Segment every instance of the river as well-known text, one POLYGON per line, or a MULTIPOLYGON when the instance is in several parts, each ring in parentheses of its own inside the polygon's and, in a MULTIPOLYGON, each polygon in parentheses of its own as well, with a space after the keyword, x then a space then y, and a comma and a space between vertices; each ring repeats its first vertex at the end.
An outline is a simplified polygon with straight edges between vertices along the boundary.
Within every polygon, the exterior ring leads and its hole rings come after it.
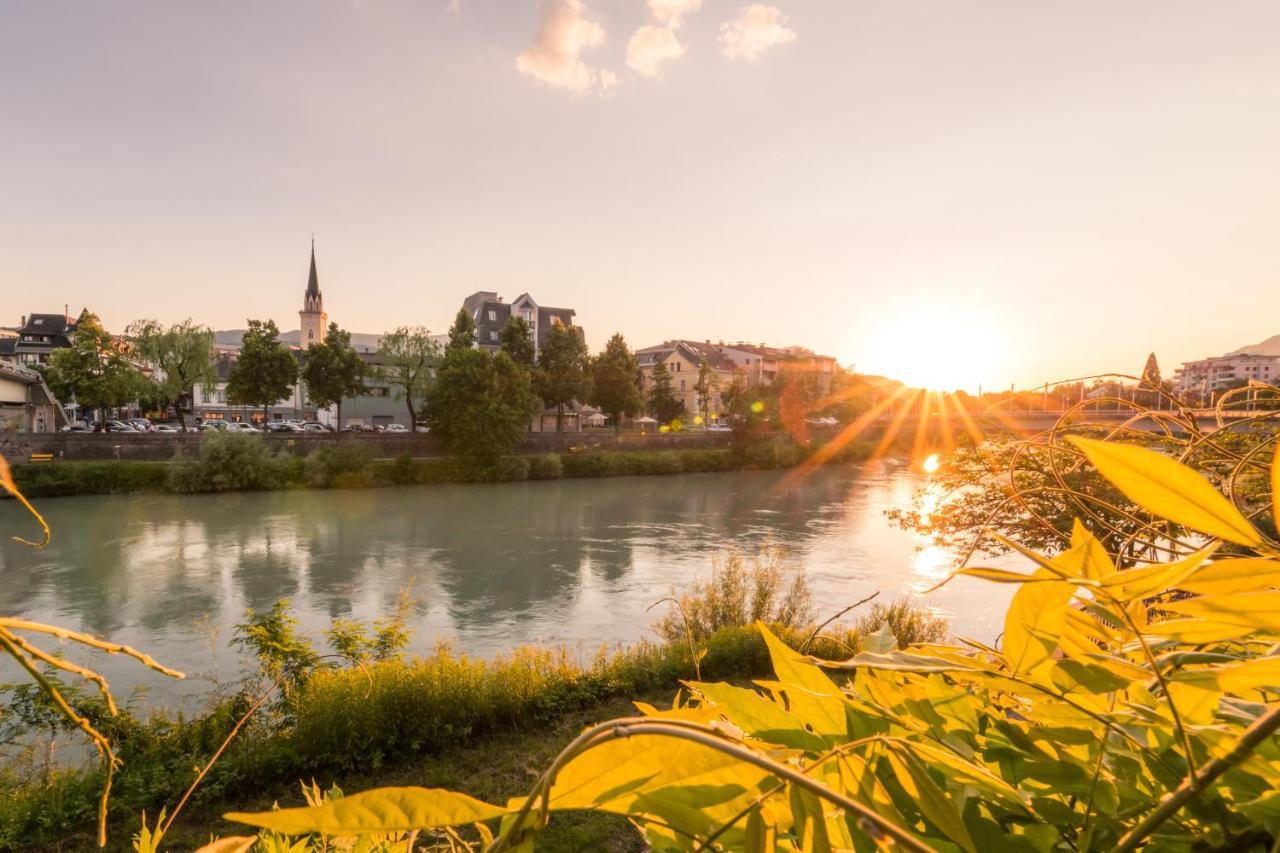
MULTIPOLYGON (((887 508, 906 505, 924 480, 894 460, 863 466, 831 466, 797 477, 791 472, 747 472, 502 484, 209 495, 63 498, 40 502, 54 535, 51 546, 37 553, 7 539, 0 543, 0 611, 80 629, 141 649, 193 677, 174 683, 121 656, 93 658, 118 692, 137 706, 193 706, 214 684, 238 678, 247 661, 228 641, 247 608, 265 609, 282 596, 291 599, 303 628, 316 638, 335 616, 370 620, 390 610, 400 590, 413 583, 412 652, 426 652, 442 640, 469 654, 488 656, 525 643, 566 644, 586 657, 599 646, 653 637, 651 603, 709 574, 714 556, 732 547, 751 554, 773 544, 806 570, 819 614, 827 615, 879 589, 883 601, 918 595, 947 574, 954 558, 918 534, 893 528, 883 515, 887 508)), ((1010 588, 961 578, 921 602, 949 619, 955 633, 991 642, 998 633, 1010 588)), ((0 530, 7 534, 31 529, 13 501, 0 503, 0 530)), ((18 675, 6 660, 0 682, 18 675)))

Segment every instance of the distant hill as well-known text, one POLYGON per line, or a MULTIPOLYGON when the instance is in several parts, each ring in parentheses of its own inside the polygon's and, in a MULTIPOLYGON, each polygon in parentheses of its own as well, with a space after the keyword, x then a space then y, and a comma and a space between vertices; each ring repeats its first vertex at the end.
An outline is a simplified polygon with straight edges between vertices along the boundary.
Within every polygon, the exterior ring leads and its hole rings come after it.
POLYGON ((1234 352, 1257 355, 1265 355, 1280 356, 1280 334, 1271 337, 1257 344, 1240 348, 1234 352))
MULTIPOLYGON (((381 335, 366 333, 353 333, 351 335, 352 346, 359 352, 372 352, 377 350, 381 335)), ((241 329, 233 330, 219 330, 214 332, 216 345, 239 348, 246 330, 241 329)), ((301 346, 301 330, 296 330, 280 333, 280 340, 293 346, 301 346)))

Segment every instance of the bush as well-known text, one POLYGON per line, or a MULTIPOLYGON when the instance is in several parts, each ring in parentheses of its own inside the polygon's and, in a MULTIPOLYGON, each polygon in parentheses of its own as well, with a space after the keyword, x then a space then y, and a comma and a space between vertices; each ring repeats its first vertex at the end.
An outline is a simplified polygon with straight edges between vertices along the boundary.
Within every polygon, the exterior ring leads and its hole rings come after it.
POLYGON ((47 463, 18 465, 13 467, 13 476, 18 487, 30 497, 47 497, 92 494, 129 494, 162 491, 167 487, 170 464, 161 462, 124 461, 78 462, 56 461, 47 463))
POLYGON ((749 627, 758 622, 773 624, 784 628, 801 628, 810 623, 812 611, 811 594, 803 571, 784 568, 780 550, 769 547, 748 562, 739 552, 732 551, 714 561, 710 580, 695 582, 691 590, 679 597, 677 606, 673 606, 655 627, 663 639, 671 643, 685 642, 691 636, 696 644, 721 629, 749 627))
POLYGON ((174 464, 168 483, 170 489, 177 492, 266 490, 282 488, 286 484, 287 466, 272 454, 260 437, 251 434, 228 432, 212 432, 202 436, 198 460, 194 462, 174 464))
POLYGON ((527 457, 528 467, 528 480, 548 480, 561 478, 564 474, 564 467, 560 456, 552 453, 546 453, 527 457))
POLYGON ((308 479, 314 484, 328 488, 362 488, 374 485, 373 468, 373 452, 369 446, 360 441, 344 441, 340 439, 337 443, 319 448, 308 457, 306 464, 308 479))

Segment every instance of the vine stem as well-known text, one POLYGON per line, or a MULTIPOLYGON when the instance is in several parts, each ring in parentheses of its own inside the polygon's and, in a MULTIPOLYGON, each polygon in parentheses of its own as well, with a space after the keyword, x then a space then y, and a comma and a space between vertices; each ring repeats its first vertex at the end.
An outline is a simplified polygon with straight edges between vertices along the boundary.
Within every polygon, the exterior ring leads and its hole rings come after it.
POLYGON ((548 809, 551 789, 556 775, 568 762, 595 747, 615 739, 643 735, 674 738, 690 741, 723 753, 764 770, 777 778, 801 788, 865 820, 906 849, 918 853, 933 853, 933 849, 906 830, 862 804, 821 784, 796 768, 783 764, 727 739, 714 728, 690 721, 669 719, 657 720, 645 716, 619 719, 593 727, 585 731, 558 755, 509 825, 509 830, 498 838, 488 849, 488 853, 497 853, 508 848, 510 841, 509 835, 520 830, 535 801, 541 800, 544 817, 548 809))
POLYGON ((1225 756, 1208 761, 1195 775, 1194 780, 1189 779, 1160 801, 1159 805, 1140 823, 1120 839, 1114 853, 1127 853, 1134 850, 1163 823, 1174 815, 1188 802, 1225 772, 1243 761, 1259 746, 1280 728, 1280 706, 1271 709, 1246 729, 1230 752, 1225 756))
POLYGON ((872 594, 841 610, 817 626, 811 633, 797 651, 801 654, 805 654, 808 648, 811 644, 818 636, 822 629, 845 614, 874 599, 880 595, 880 591, 876 590, 872 594))

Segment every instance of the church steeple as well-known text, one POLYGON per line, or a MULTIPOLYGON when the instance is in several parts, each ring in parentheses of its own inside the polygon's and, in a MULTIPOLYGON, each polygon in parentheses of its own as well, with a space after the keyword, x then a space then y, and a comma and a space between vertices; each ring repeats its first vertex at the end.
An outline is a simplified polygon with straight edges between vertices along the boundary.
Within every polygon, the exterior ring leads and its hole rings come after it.
POLYGON ((300 344, 304 348, 312 344, 323 342, 327 331, 327 315, 324 310, 322 294, 319 288, 315 255, 314 238, 312 238, 310 268, 307 286, 304 295, 304 305, 300 313, 300 344))

